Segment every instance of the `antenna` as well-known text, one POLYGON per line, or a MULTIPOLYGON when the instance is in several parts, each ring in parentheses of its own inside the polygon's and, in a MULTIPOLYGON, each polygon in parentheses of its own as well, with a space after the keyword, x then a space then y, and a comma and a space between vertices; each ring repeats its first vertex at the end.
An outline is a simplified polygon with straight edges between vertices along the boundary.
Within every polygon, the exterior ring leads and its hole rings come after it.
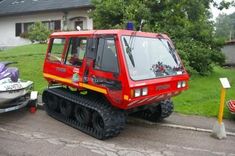
POLYGON ((145 20, 143 19, 141 19, 140 28, 139 26, 139 31, 142 31, 142 28, 144 24, 145 20))

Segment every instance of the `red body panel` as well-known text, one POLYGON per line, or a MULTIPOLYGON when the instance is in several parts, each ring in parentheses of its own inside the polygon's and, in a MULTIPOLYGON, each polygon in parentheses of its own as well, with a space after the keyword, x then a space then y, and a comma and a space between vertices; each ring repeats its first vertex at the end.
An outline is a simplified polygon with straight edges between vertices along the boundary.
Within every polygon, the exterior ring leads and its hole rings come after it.
MULTIPOLYGON (((122 45, 120 39, 121 35, 132 35, 134 32, 136 36, 151 37, 155 37, 159 34, 153 33, 137 32, 126 30, 95 30, 93 31, 87 31, 65 32, 57 32, 52 34, 49 38, 57 38, 61 37, 66 38, 66 42, 62 56, 61 62, 50 62, 46 56, 44 64, 44 76, 49 83, 60 83, 64 85, 69 86, 80 89, 88 89, 99 92, 103 93, 113 106, 123 109, 128 109, 143 105, 150 104, 172 97, 179 94, 188 88, 188 84, 182 88, 177 88, 178 81, 188 81, 189 79, 187 72, 181 75, 171 76, 139 81, 134 81, 130 78, 127 65, 126 65, 124 53, 122 51, 122 45), (68 47, 69 39, 71 37, 79 37, 79 36, 91 38, 99 35, 115 35, 115 43, 117 50, 117 54, 119 69, 119 73, 117 77, 112 73, 99 70, 93 68, 94 60, 88 58, 84 58, 81 66, 79 67, 70 66, 64 64, 64 61, 68 47), (121 82, 122 89, 118 90, 113 90, 101 85, 94 83, 93 78, 102 78, 116 81, 121 82), (133 97, 133 90, 138 88, 142 88, 147 86, 148 90, 147 96, 133 97), (87 80, 84 84, 84 79, 85 67, 88 62, 90 64, 88 72, 87 80), (79 82, 73 82, 72 79, 74 73, 77 73, 79 77, 79 82)), ((50 41, 47 52, 47 57, 50 50, 51 43, 50 41)), ((166 39, 170 40, 166 35, 162 35, 166 39)))

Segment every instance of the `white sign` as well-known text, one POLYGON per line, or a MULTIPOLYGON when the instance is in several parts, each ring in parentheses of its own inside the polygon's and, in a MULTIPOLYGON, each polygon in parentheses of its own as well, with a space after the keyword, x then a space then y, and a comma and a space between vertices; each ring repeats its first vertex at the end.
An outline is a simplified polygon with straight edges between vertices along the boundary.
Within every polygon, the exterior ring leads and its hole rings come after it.
POLYGON ((222 85, 222 87, 226 89, 231 88, 230 84, 227 78, 220 78, 220 81, 222 85))
POLYGON ((32 91, 30 95, 30 99, 32 100, 36 100, 37 98, 38 92, 36 91, 32 91))

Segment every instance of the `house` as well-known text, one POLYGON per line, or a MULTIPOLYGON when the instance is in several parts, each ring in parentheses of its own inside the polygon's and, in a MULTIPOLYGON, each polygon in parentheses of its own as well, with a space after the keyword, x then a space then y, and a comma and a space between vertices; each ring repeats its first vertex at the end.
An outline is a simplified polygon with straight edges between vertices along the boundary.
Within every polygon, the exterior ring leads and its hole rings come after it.
POLYGON ((225 65, 234 66, 235 66, 235 40, 230 41, 226 42, 223 48, 222 47, 222 51, 225 55, 226 60, 225 61, 225 65))
POLYGON ((89 11, 92 9, 91 0, 0 0, 0 48, 29 44, 31 42, 28 40, 23 38, 24 34, 28 31, 30 26, 35 22, 40 21, 44 23, 49 29, 54 31, 67 30, 76 30, 76 27, 79 26, 83 29, 93 29, 93 21, 88 16, 89 11))

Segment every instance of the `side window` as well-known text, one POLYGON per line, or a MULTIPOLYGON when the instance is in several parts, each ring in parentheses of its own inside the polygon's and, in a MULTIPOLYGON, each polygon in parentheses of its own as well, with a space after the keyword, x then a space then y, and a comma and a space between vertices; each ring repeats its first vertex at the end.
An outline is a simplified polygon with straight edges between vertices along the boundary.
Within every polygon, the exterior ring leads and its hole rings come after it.
POLYGON ((65 62, 65 64, 70 65, 76 66, 80 66, 82 63, 86 50, 87 43, 87 39, 85 38, 79 38, 75 37, 77 38, 71 38, 70 41, 68 50, 65 62))
POLYGON ((48 60, 52 61, 53 62, 61 62, 61 59, 64 48, 65 42, 65 38, 54 38, 53 40, 52 38, 51 48, 48 55, 48 60))
POLYGON ((100 38, 98 42, 98 46, 96 59, 95 64, 95 69, 106 71, 116 73, 120 72, 119 71, 118 62, 116 48, 114 38, 100 38))

